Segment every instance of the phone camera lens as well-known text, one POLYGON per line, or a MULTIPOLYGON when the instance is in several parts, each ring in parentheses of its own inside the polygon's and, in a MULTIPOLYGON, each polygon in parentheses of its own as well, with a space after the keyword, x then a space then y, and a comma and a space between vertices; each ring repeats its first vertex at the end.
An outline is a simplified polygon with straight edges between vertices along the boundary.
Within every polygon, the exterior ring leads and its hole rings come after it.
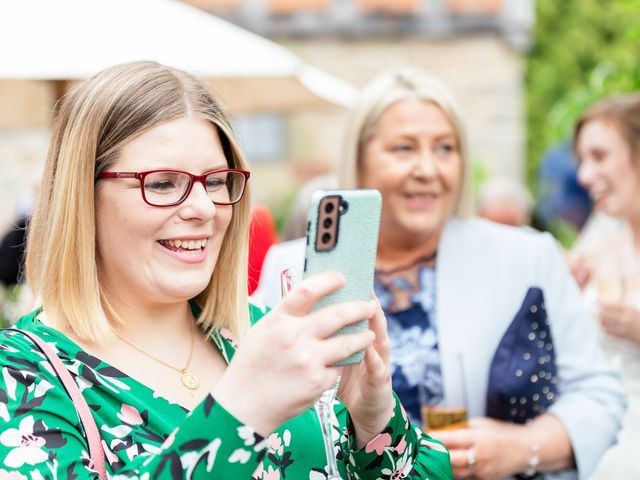
POLYGON ((332 236, 331 238, 331 234, 327 233, 326 233, 322 235, 322 241, 325 245, 326 244, 330 243, 332 236))
POLYGON ((324 229, 325 228, 330 228, 333 224, 333 220, 330 218, 325 218, 323 222, 324 229))
POLYGON ((325 206, 325 212, 328 214, 332 213, 335 207, 333 203, 327 203, 325 206))

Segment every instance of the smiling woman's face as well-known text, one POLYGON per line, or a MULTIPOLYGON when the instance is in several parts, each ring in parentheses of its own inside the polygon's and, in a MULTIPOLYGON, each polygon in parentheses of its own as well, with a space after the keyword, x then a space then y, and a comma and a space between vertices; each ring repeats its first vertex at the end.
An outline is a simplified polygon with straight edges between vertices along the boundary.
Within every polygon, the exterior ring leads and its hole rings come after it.
POLYGON ((418 99, 405 99, 392 104, 379 118, 372 135, 364 147, 359 182, 360 187, 379 189, 383 198, 381 222, 381 240, 390 235, 410 241, 422 241, 432 236, 439 236, 448 218, 452 215, 458 199, 462 174, 462 159, 457 132, 443 111, 435 104, 418 99))
MULTIPOLYGON (((196 296, 206 288, 212 275, 224 236, 231 219, 233 206, 214 206, 200 182, 195 183, 188 197, 179 205, 161 208, 148 205, 142 198, 138 179, 119 179, 100 180, 96 201, 96 219, 99 278, 109 295, 123 302, 133 304, 154 304, 184 301, 196 296)), ((123 147, 118 158, 108 171, 137 172, 158 169, 176 169, 199 175, 212 170, 228 168, 217 131, 209 121, 191 118, 182 118, 164 123, 146 132, 123 147)))
POLYGON ((616 125, 612 122, 601 119, 594 119, 583 125, 580 131, 576 144, 576 151, 578 158, 578 181, 588 192, 598 210, 615 217, 626 218, 637 215, 640 208, 640 174, 638 164, 633 161, 631 150, 616 125))

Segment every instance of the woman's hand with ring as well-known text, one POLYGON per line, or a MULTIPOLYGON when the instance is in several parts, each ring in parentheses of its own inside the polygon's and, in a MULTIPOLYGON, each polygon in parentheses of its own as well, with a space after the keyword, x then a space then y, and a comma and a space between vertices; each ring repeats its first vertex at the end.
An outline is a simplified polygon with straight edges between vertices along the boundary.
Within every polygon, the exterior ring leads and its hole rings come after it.
POLYGON ((529 454, 528 445, 523 443, 523 431, 524 427, 488 418, 476 418, 469 421, 469 428, 453 430, 436 430, 428 432, 431 436, 440 441, 449 449, 452 469, 455 479, 473 478, 488 480, 500 479, 514 474, 523 471, 528 459, 529 454), (522 443, 522 448, 517 447, 522 443))

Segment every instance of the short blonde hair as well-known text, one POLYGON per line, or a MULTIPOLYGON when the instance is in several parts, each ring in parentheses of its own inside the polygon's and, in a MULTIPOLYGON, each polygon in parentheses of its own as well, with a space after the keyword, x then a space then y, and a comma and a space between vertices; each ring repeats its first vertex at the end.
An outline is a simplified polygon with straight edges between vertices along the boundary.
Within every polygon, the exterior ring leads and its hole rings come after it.
POLYGON ((636 168, 640 169, 640 93, 613 96, 602 100, 594 104, 586 110, 577 122, 574 129, 573 142, 574 151, 577 156, 577 142, 582 128, 588 123, 594 120, 600 120, 612 123, 619 131, 631 153, 631 157, 636 168))
POLYGON ((369 140, 380 117, 391 105, 401 100, 413 98, 432 103, 439 107, 450 121, 455 131, 462 160, 462 179, 455 213, 464 216, 472 214, 473 210, 472 173, 468 157, 466 137, 464 128, 457 104, 452 94, 442 83, 419 68, 411 67, 405 67, 398 69, 388 70, 375 77, 364 89, 357 104, 353 109, 348 127, 344 153, 340 171, 340 188, 357 188, 359 184, 359 176, 362 165, 364 148, 369 140))
MULTIPOLYGON (((28 281, 56 328, 71 328, 80 338, 92 341, 105 340, 113 335, 113 322, 122 323, 101 285, 97 259, 95 215, 98 174, 109 168, 117 158, 122 147, 145 132, 167 121, 184 117, 205 118, 216 127, 230 168, 246 169, 247 165, 235 139, 229 119, 216 99, 199 80, 185 72, 151 62, 134 62, 108 68, 79 85, 62 100, 52 128, 52 136, 38 205, 30 224, 26 264, 28 281)), ((233 216, 222 244, 216 267, 209 284, 194 300, 202 310, 197 322, 209 331, 213 328, 227 328, 237 334, 248 327, 247 265, 249 210, 249 191, 233 209, 233 216)))

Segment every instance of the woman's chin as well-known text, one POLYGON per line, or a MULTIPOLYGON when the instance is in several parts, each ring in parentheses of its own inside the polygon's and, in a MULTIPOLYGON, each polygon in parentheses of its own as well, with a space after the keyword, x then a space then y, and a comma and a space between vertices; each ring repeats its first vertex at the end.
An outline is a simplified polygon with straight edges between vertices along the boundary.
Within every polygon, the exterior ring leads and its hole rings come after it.
POLYGON ((603 201, 596 202, 595 206, 597 210, 606 215, 611 217, 618 218, 625 218, 627 215, 626 209, 615 203, 615 202, 605 200, 603 201))
POLYGON ((181 282, 178 280, 170 285, 164 284, 160 289, 165 298, 177 301, 187 301, 196 297, 204 291, 209 284, 209 280, 205 281, 188 281, 181 282))
POLYGON ((446 222, 445 218, 435 216, 431 218, 427 218, 411 219, 414 221, 406 222, 404 229, 407 235, 409 235, 421 238, 428 238, 435 235, 440 235, 446 222))

